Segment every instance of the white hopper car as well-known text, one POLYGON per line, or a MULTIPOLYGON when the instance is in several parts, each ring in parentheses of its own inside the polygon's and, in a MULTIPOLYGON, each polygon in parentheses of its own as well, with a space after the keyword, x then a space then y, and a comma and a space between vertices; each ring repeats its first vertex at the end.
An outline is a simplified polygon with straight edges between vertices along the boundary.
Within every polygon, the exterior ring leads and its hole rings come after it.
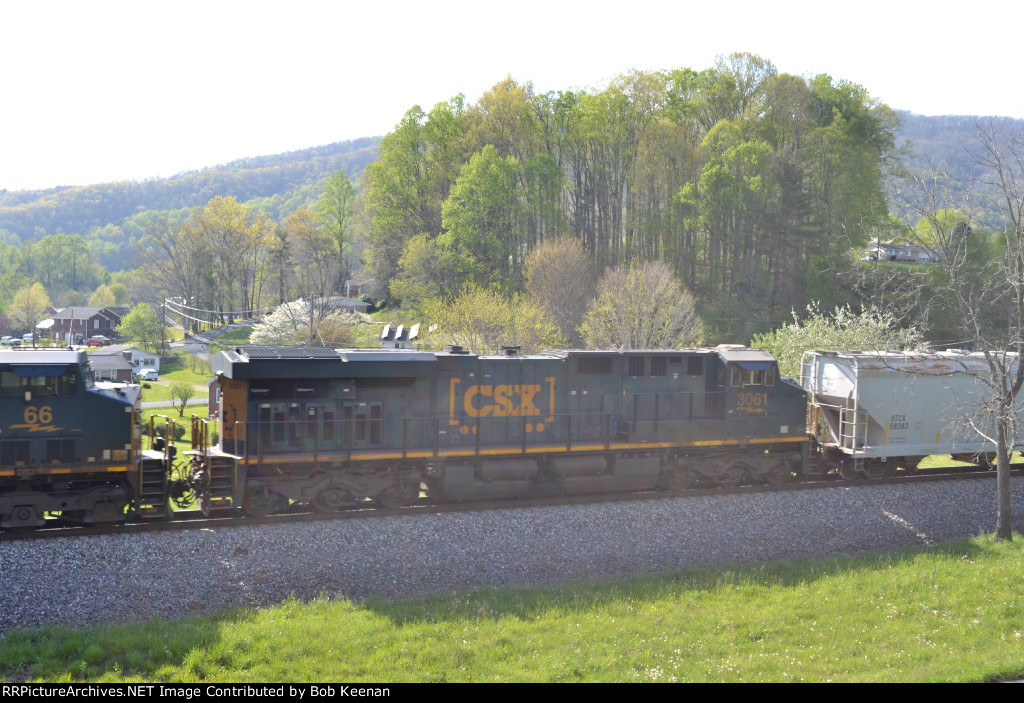
POLYGON ((988 388, 979 378, 988 373, 988 365, 982 354, 957 351, 930 353, 904 352, 808 351, 802 359, 801 384, 808 393, 808 429, 824 447, 824 472, 838 468, 843 478, 882 477, 899 468, 914 469, 925 456, 950 453, 956 459, 982 464, 991 459, 995 451, 993 418, 984 403, 988 388))

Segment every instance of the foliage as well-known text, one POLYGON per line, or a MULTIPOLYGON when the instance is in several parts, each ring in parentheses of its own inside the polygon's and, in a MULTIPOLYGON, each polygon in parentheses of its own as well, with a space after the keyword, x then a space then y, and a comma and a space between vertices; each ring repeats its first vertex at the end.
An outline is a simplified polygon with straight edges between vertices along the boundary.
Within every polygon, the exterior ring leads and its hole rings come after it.
POLYGON ((816 303, 807 306, 806 315, 802 320, 793 312, 793 323, 753 338, 752 346, 769 351, 778 359, 781 376, 799 377, 801 360, 804 352, 811 350, 901 350, 917 348, 924 341, 916 328, 900 328, 898 320, 892 313, 869 309, 855 315, 848 306, 839 307, 830 312, 823 312, 816 303))
POLYGON ((524 275, 526 289, 532 300, 548 313, 559 326, 563 337, 567 340, 570 346, 578 346, 582 341, 578 330, 595 295, 597 279, 595 262, 582 247, 578 240, 565 236, 546 240, 531 251, 525 262, 524 275))
POLYGON ((116 303, 116 299, 114 293, 108 285, 100 285, 89 298, 89 306, 96 307, 113 307, 116 303))
POLYGON ((310 320, 309 306, 306 301, 299 299, 279 306, 271 313, 253 326, 249 339, 251 344, 262 346, 278 346, 292 344, 297 338, 309 340, 310 320))
MULTIPOLYGON (((254 325, 249 336, 249 343, 262 346, 279 346, 304 343, 310 343, 310 313, 308 303, 300 299, 279 306, 262 320, 254 325)), ((355 340, 354 327, 375 324, 366 314, 332 310, 321 320, 316 321, 313 327, 313 344, 325 346, 350 346, 355 340)))
POLYGON ((37 323, 43 320, 48 311, 52 306, 50 299, 42 283, 36 282, 30 286, 21 289, 15 293, 9 311, 12 318, 21 326, 33 331, 37 323))
POLYGON ((704 325, 697 314, 693 297, 681 287, 664 264, 655 262, 629 267, 618 267, 607 272, 598 284, 597 296, 585 317, 580 330, 588 348, 613 349, 652 349, 686 347, 700 344, 704 336, 704 325))
POLYGON ((157 314, 148 303, 139 303, 130 310, 122 319, 116 330, 118 335, 149 350, 154 351, 161 345, 164 335, 164 329, 157 314))
POLYGON ((335 290, 340 290, 350 271, 348 256, 350 247, 351 231, 354 223, 353 206, 355 199, 355 189, 345 170, 341 169, 325 179, 323 192, 315 207, 316 214, 320 224, 332 241, 338 274, 335 290))
POLYGON ((170 393, 173 406, 178 409, 179 415, 183 417, 185 408, 189 400, 194 397, 196 393, 195 386, 188 382, 175 380, 170 383, 170 393))
POLYGON ((475 353, 499 353, 503 347, 519 347, 522 353, 531 353, 547 348, 558 348, 565 344, 555 322, 540 308, 526 301, 519 295, 505 296, 488 289, 470 286, 451 302, 434 301, 425 308, 431 329, 424 337, 424 343, 433 348, 440 348, 445 345, 457 345, 475 353))

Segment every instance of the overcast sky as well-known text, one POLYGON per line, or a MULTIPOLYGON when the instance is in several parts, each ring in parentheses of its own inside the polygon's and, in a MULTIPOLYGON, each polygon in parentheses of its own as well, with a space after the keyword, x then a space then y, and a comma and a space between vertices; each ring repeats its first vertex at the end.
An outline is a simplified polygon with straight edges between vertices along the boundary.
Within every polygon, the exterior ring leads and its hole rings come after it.
POLYGON ((1015 36, 1024 12, 1005 1, 935 2, 704 2, 518 0, 459 2, 441 0, 354 2, 179 0, 175 2, 31 1, 0 1, 0 188, 12 190, 169 176, 234 160, 389 132, 412 104, 426 109, 461 92, 471 102, 508 74, 538 91, 604 87, 610 78, 633 69, 708 68, 717 56, 745 50, 771 60, 781 71, 806 76, 823 73, 858 83, 890 106, 923 114, 997 115, 1024 118, 1019 49, 1015 36))

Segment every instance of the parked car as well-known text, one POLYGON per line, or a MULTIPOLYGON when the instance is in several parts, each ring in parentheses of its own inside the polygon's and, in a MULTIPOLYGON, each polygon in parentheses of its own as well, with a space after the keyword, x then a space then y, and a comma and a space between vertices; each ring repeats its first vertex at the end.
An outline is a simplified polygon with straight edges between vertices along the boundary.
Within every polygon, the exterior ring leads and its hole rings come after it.
POLYGON ((101 335, 94 335, 85 342, 86 346, 93 347, 109 346, 111 344, 111 340, 105 336, 101 335))
POLYGON ((158 374, 156 370, 150 368, 141 369, 138 373, 138 379, 144 381, 154 381, 158 380, 158 374))
POLYGON ((5 346, 16 347, 21 345, 21 340, 16 337, 8 336, 3 336, 0 340, 0 345, 5 346))
POLYGON ((35 340, 33 333, 27 333, 22 336, 22 342, 25 344, 33 344, 35 340))

